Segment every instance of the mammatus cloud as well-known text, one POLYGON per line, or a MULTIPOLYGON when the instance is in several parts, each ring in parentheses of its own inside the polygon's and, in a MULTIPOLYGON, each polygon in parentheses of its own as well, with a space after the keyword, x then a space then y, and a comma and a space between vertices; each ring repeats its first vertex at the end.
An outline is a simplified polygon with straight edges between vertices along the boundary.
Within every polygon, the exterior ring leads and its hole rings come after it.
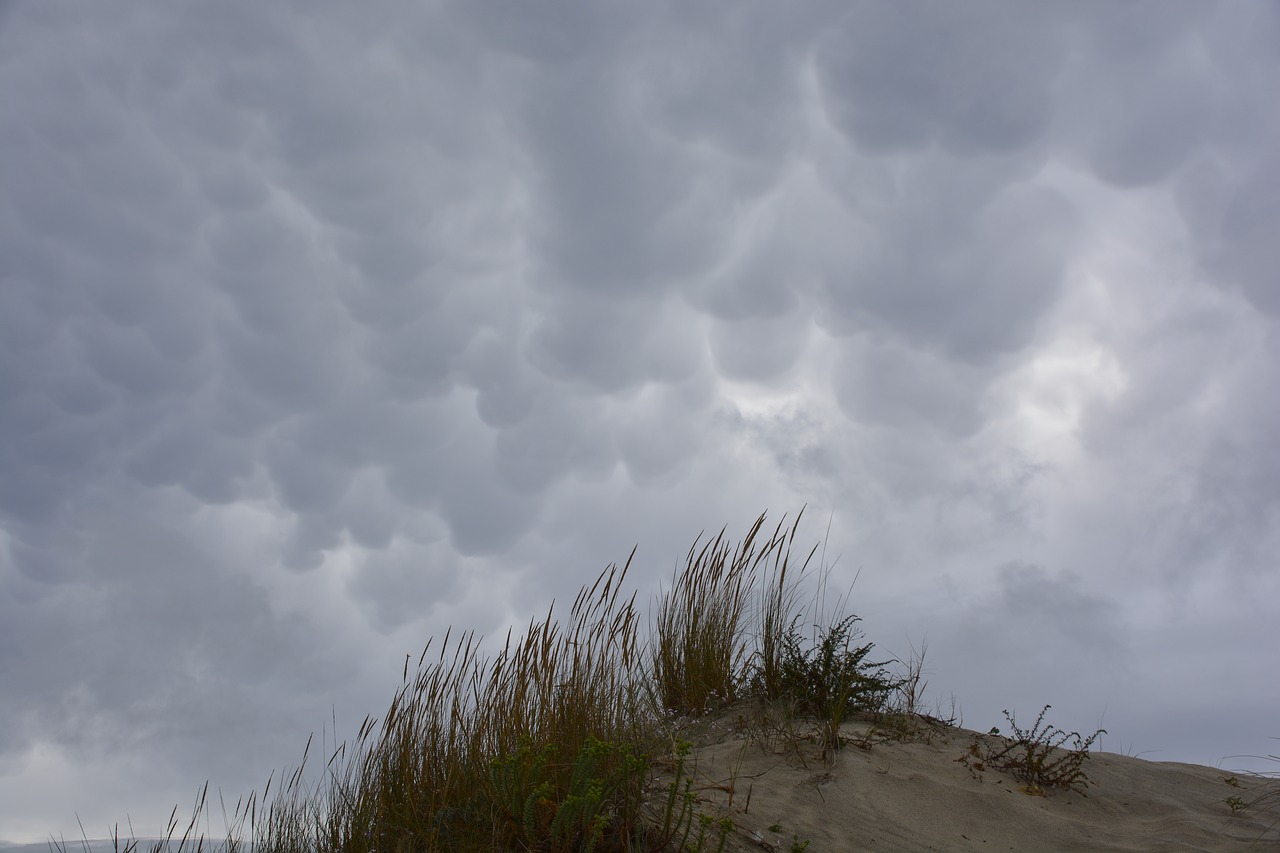
POLYGON ((36 840, 84 815, 92 834, 129 813, 142 833, 207 778, 230 794, 261 784, 320 725, 380 712, 410 654, 450 623, 500 636, 640 545, 631 578, 647 595, 701 532, 808 507, 811 536, 826 542, 834 583, 850 583, 870 637, 893 654, 928 633, 940 692, 954 690, 979 728, 1005 705, 1056 703, 1065 725, 1088 729, 1101 711, 1134 747, 1194 762, 1259 751, 1276 698, 1259 638, 1271 635, 1277 538, 1276 257, 1278 14, 1270 2, 1161 2, 1048 9, 996 3, 625 8, 564 3, 536 14, 492 4, 335 6, 229 3, 204 8, 74 7, 56 2, 0 5, 0 388, 0 805, 0 836, 36 840), (1239 711, 1238 741, 1215 739, 1226 693, 1239 711))

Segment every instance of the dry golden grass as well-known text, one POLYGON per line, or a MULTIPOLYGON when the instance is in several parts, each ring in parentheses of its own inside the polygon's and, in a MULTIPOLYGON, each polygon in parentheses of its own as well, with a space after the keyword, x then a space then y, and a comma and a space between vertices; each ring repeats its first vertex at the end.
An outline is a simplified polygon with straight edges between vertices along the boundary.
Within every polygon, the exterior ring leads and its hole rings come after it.
MULTIPOLYGON (((652 626, 641 626, 634 600, 622 590, 631 562, 607 567, 594 584, 581 590, 562 625, 553 608, 488 659, 474 633, 448 631, 438 647, 429 642, 412 677, 406 661, 403 685, 380 720, 366 717, 355 740, 327 755, 318 782, 306 782, 310 740, 299 768, 235 806, 224 838, 215 843, 194 832, 207 805, 201 797, 186 833, 177 837, 173 812, 167 839, 152 850, 251 849, 268 853, 471 850, 606 851, 714 850, 731 828, 702 814, 684 762, 689 750, 677 737, 682 722, 747 697, 795 709, 813 701, 795 691, 819 689, 834 703, 837 727, 851 692, 865 687, 860 666, 866 648, 833 650, 852 665, 804 673, 835 679, 825 685, 797 679, 796 661, 816 661, 821 645, 803 649, 796 631, 796 589, 817 546, 798 569, 789 565, 799 517, 788 527, 781 521, 765 540, 763 513, 735 546, 724 534, 690 548, 684 566, 660 600, 652 626), (653 782, 658 767, 673 771, 662 785, 653 782)), ((853 625, 850 617, 834 618, 820 637, 853 625)), ((117 840, 116 849, 133 853, 139 842, 117 840)))

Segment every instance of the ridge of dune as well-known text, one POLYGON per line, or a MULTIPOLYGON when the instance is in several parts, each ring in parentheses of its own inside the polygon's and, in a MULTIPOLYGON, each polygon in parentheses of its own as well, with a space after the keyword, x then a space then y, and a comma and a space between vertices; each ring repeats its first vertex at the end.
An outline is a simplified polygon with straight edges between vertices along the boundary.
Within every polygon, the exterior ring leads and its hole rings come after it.
POLYGON ((1277 781, 1178 762, 1158 762, 1106 752, 1092 752, 1084 765, 1088 783, 1086 792, 1052 789, 1044 796, 1027 795, 1013 776, 994 769, 974 773, 959 760, 974 740, 991 741, 991 736, 957 727, 929 726, 904 739, 876 737, 870 721, 845 722, 840 731, 848 743, 827 762, 815 739, 804 738, 803 726, 790 733, 756 731, 732 712, 697 726, 690 768, 703 813, 734 821, 726 851, 865 851, 871 853, 998 851, 1201 851, 1280 850, 1280 809, 1275 800, 1235 813, 1226 800, 1234 796, 1247 803, 1276 788, 1277 781))

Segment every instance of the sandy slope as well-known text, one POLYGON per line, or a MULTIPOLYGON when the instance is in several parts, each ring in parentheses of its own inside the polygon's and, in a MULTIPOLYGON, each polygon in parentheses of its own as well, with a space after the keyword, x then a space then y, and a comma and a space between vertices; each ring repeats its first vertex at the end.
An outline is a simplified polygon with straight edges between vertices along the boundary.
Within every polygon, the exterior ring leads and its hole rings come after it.
POLYGON ((729 715, 684 733, 695 743, 697 789, 708 814, 731 817, 736 828, 725 850, 791 850, 794 839, 810 840, 807 852, 846 851, 909 853, 913 851, 1206 851, 1280 850, 1280 808, 1247 810, 1235 817, 1224 800, 1234 794, 1249 802, 1261 792, 1260 780, 1241 777, 1233 788, 1225 772, 1202 766, 1147 761, 1110 753, 1094 753, 1084 766, 1090 783, 1086 795, 1052 790, 1045 796, 1031 796, 1019 790, 1020 782, 989 768, 977 778, 958 759, 976 737, 990 737, 957 728, 924 729, 912 740, 857 745, 871 727, 866 723, 847 723, 841 732, 854 741, 825 763, 815 742, 763 729, 739 716, 729 715))
MULTIPOLYGON (((810 841, 804 853, 915 853, 919 851, 1061 853, 1084 851, 1280 851, 1280 782, 1240 776, 1237 788, 1226 783, 1231 774, 1208 767, 1145 760, 1108 753, 1093 753, 1084 765, 1090 782, 1086 795, 1052 790, 1043 798, 1022 793, 1019 781, 991 768, 976 776, 958 759, 975 739, 995 740, 964 729, 922 726, 907 740, 874 737, 869 722, 847 723, 841 732, 850 742, 827 763, 805 723, 762 725, 760 715, 731 712, 689 725, 678 734, 696 744, 691 763, 700 810, 714 817, 730 817, 735 827, 724 850, 792 852, 794 840, 810 841), (1266 789, 1275 792, 1270 808, 1249 809, 1234 817, 1225 800, 1233 795, 1250 802, 1266 789)), ((674 768, 668 764, 651 787, 651 805, 660 810, 674 768)), ((4 848, 2 853, 47 853, 47 844, 4 848)), ((112 850, 111 842, 89 842, 92 853, 112 850)), ((87 849, 78 840, 66 847, 68 853, 87 849)), ((702 850, 712 853, 720 840, 717 834, 702 850)))

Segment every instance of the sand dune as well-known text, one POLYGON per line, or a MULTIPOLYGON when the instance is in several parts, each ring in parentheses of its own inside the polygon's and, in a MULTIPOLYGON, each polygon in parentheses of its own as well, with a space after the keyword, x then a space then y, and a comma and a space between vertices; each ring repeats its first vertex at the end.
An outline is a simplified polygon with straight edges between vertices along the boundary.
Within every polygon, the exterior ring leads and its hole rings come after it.
POLYGON ((846 723, 841 733, 852 742, 825 762, 817 742, 760 730, 728 715, 688 732, 700 746, 695 750, 697 787, 704 811, 716 817, 730 816, 735 826, 725 850, 792 851, 794 841, 810 841, 805 853, 832 851, 911 853, 918 851, 1202 851, 1280 850, 1280 808, 1260 806, 1235 814, 1225 800, 1233 795, 1248 803, 1279 784, 1245 776, 1228 783, 1231 774, 1213 768, 1094 752, 1084 765, 1090 785, 1084 793, 1050 789, 1044 797, 1024 794, 1017 779, 991 768, 976 774, 958 760, 975 738, 991 737, 958 728, 931 728, 910 739, 867 743, 869 723, 846 723))
MULTIPOLYGON (((1084 764, 1089 785, 1084 793, 1052 789, 1043 796, 1025 794, 1020 780, 990 767, 976 773, 959 760, 972 743, 998 743, 996 738, 959 728, 920 724, 906 737, 886 737, 867 721, 846 723, 840 730, 847 744, 826 761, 809 722, 797 721, 763 724, 759 715, 736 710, 687 724, 677 734, 695 745, 684 771, 693 778, 698 810, 714 819, 729 817, 734 825, 724 850, 823 853, 1023 852, 1080 853, 1084 851, 1280 851, 1280 780, 1241 776, 1205 766, 1153 761, 1096 751, 1084 764), (1247 804, 1270 792, 1269 802, 1234 813, 1226 801, 1232 796, 1247 804)), ((674 762, 661 763, 650 789, 652 806, 660 812, 675 771, 674 762)), ((67 843, 66 851, 112 851, 110 840, 67 843)), ((4 853, 46 853, 48 844, 3 847, 4 853)), ((702 851, 716 851, 720 836, 713 826, 702 851)))

